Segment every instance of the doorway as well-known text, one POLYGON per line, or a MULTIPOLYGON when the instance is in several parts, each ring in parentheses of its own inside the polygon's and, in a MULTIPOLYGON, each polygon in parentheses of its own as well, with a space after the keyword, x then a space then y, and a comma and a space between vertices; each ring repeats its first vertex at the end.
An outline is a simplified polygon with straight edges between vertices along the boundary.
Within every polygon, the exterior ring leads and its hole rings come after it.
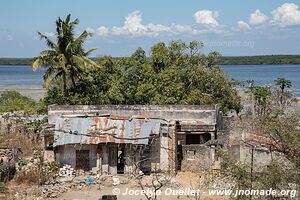
POLYGON ((125 149, 124 147, 120 147, 119 149, 118 147, 118 152, 117 167, 117 173, 120 174, 124 174, 125 160, 125 149))
POLYGON ((85 171, 89 171, 90 170, 89 163, 89 150, 76 150, 76 170, 81 169, 85 171))

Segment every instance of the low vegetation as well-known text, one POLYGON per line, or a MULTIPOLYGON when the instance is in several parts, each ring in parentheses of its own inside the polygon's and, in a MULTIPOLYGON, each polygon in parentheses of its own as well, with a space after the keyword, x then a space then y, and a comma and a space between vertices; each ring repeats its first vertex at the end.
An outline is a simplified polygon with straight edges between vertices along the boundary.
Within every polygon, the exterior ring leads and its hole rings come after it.
POLYGON ((300 55, 263 55, 261 56, 239 56, 225 57, 221 57, 218 62, 218 64, 223 65, 250 65, 273 64, 300 64, 300 55))
POLYGON ((5 91, 0 94, 0 113, 8 112, 21 111, 22 111, 26 114, 34 114, 39 113, 37 114, 45 113, 47 109, 45 105, 42 100, 38 102, 36 102, 30 98, 22 95, 18 92, 14 91, 5 91))
MULTIPOLYGON (((300 181, 299 177, 300 171, 300 132, 299 128, 300 114, 299 112, 292 109, 291 104, 294 100, 293 96, 286 88, 290 87, 292 83, 290 81, 283 78, 279 78, 275 80, 275 84, 278 88, 267 87, 263 86, 253 86, 249 94, 253 96, 255 112, 251 114, 256 117, 248 117, 239 122, 243 131, 247 132, 256 133, 268 139, 266 144, 273 156, 271 162, 268 166, 258 168, 252 163, 240 163, 230 157, 228 152, 220 149, 217 154, 222 158, 221 166, 223 175, 232 177, 236 183, 236 189, 245 189, 254 188, 257 190, 267 190, 271 188, 277 190, 291 189, 299 191, 300 185, 300 181)), ((256 145, 252 144, 254 150, 256 145)))

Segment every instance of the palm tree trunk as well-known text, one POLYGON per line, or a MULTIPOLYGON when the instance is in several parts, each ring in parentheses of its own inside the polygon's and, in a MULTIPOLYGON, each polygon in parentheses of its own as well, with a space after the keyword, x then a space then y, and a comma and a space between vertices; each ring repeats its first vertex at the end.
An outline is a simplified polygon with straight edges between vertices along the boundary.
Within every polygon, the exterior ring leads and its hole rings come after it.
POLYGON ((284 88, 283 84, 281 87, 280 103, 280 108, 282 108, 283 102, 284 88))
POLYGON ((76 89, 76 84, 74 76, 74 72, 73 74, 72 72, 71 77, 73 88, 75 91, 76 89))
POLYGON ((66 79, 66 75, 67 74, 63 73, 63 80, 62 91, 65 98, 67 95, 67 86, 66 79))

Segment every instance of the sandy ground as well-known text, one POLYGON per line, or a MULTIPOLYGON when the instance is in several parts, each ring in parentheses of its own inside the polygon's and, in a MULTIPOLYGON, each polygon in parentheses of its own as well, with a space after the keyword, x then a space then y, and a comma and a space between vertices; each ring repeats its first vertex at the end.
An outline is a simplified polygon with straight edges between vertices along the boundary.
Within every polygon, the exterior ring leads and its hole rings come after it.
POLYGON ((36 101, 37 101, 42 98, 46 94, 46 90, 45 89, 41 89, 37 88, 37 89, 32 88, 34 89, 28 88, 30 89, 13 88, 9 89, 11 88, 7 88, 3 89, 0 89, 0 93, 6 91, 15 91, 19 92, 23 95, 31 98, 36 101))

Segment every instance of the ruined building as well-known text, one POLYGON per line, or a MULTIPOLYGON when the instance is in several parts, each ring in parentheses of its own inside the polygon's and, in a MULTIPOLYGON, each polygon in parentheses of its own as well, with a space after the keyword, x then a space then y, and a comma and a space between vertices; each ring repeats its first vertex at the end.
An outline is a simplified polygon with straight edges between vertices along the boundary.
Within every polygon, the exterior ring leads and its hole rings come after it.
POLYGON ((217 105, 206 106, 194 105, 163 105, 159 106, 155 105, 112 105, 82 106, 54 105, 49 107, 48 114, 48 127, 44 134, 45 154, 49 155, 53 152, 54 159, 61 165, 68 164, 76 169, 91 170, 96 170, 100 173, 104 174, 131 173, 142 171, 147 174, 156 171, 175 172, 178 170, 193 170, 192 167, 201 170, 210 168, 215 160, 215 149, 216 145, 221 145, 217 142, 219 132, 222 128, 222 118, 217 105))

